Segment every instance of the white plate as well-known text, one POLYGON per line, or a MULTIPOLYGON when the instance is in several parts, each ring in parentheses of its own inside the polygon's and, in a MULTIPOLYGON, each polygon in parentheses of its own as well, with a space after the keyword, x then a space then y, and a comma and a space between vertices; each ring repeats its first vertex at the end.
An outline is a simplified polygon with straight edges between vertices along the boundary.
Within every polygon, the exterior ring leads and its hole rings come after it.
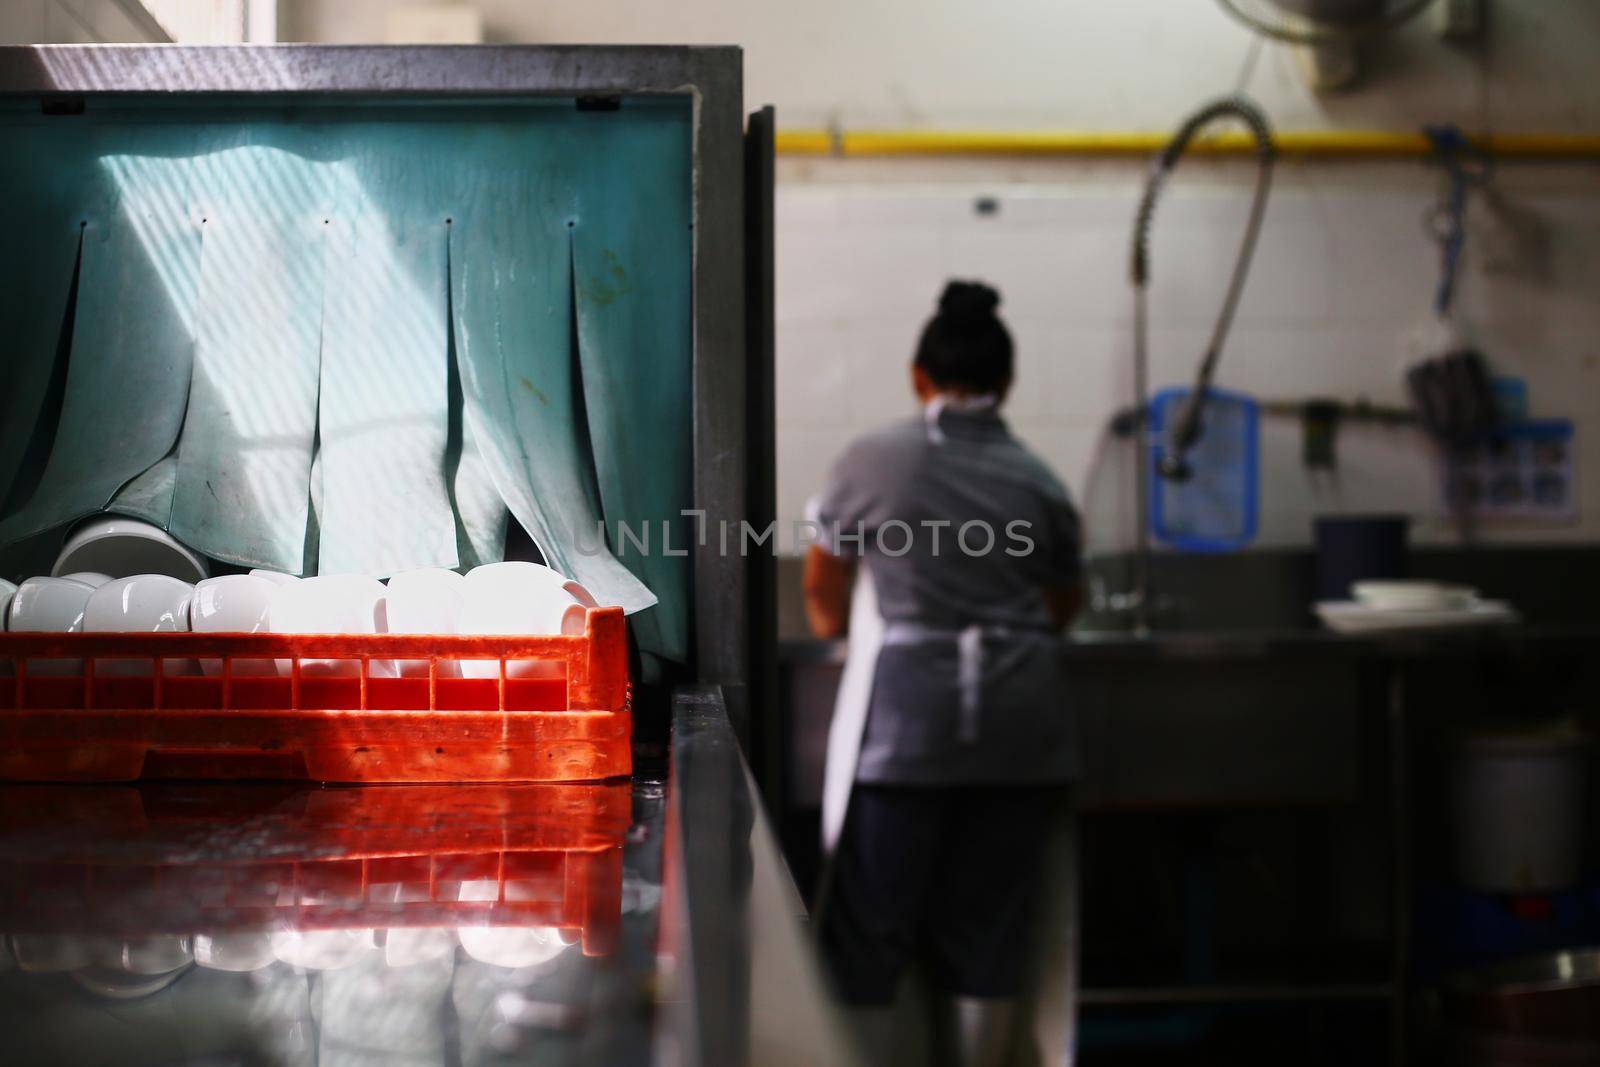
POLYGON ((1478 600, 1478 591, 1472 587, 1427 581, 1368 580, 1354 583, 1351 588, 1354 600, 1369 608, 1392 611, 1440 611, 1461 610, 1469 607, 1478 600))
POLYGON ((1507 603, 1502 601, 1477 601, 1464 608, 1438 611, 1400 611, 1377 609, 1352 601, 1326 601, 1315 604, 1316 614, 1328 628, 1341 633, 1358 633, 1503 624, 1519 621, 1518 613, 1507 603))

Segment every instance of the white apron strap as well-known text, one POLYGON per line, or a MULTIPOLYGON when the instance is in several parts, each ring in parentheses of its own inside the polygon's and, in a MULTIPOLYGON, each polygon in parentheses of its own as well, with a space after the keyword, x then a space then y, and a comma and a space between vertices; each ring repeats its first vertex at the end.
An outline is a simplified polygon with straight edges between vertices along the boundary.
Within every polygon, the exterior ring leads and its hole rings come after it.
POLYGON ((868 714, 884 627, 867 567, 858 565, 852 598, 848 638, 848 653, 836 700, 827 744, 822 801, 822 841, 824 857, 831 856, 842 832, 868 714))

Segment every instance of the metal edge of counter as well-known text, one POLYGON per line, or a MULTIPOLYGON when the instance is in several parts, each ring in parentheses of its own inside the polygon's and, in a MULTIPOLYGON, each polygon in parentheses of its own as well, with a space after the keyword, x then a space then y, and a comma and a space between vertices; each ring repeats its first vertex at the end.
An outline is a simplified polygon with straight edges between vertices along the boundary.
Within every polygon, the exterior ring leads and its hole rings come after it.
POLYGON ((857 1062, 853 1046, 838 1040, 844 1032, 843 1018, 825 991, 819 965, 804 927, 804 908, 761 804, 733 728, 722 688, 714 685, 685 686, 674 692, 667 803, 661 944, 671 963, 658 1032, 658 1062, 713 1067, 780 1061, 848 1065, 857 1062))
POLYGON ((24 45, 0 47, 0 94, 233 93, 342 93, 513 94, 652 93, 679 95, 703 90, 739 70, 739 50, 736 46, 572 45, 156 45, 24 45))

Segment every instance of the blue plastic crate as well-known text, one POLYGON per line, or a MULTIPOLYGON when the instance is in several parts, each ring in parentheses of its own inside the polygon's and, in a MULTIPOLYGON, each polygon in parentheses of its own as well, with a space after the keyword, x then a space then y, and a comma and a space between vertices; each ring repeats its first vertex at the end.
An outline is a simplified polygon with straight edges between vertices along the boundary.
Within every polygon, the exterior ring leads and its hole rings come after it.
POLYGON ((1222 552, 1240 549, 1255 539, 1258 523, 1259 493, 1259 407, 1249 396, 1218 389, 1208 389, 1202 410, 1200 435, 1185 457, 1189 473, 1185 479, 1172 479, 1161 475, 1161 465, 1168 446, 1167 432, 1192 390, 1178 387, 1159 391, 1152 397, 1149 414, 1150 450, 1150 521, 1153 538, 1180 550, 1199 552, 1222 552))

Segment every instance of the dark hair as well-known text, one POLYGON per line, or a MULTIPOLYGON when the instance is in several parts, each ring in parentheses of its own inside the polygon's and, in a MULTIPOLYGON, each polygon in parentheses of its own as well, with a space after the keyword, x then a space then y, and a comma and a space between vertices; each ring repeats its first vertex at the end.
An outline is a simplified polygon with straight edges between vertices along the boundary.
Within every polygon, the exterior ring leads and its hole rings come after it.
POLYGON ((925 372, 937 387, 981 394, 998 392, 1010 382, 1013 373, 1014 347, 1010 334, 995 312, 1001 300, 997 290, 978 282, 950 281, 939 299, 939 310, 923 327, 913 364, 925 372))

